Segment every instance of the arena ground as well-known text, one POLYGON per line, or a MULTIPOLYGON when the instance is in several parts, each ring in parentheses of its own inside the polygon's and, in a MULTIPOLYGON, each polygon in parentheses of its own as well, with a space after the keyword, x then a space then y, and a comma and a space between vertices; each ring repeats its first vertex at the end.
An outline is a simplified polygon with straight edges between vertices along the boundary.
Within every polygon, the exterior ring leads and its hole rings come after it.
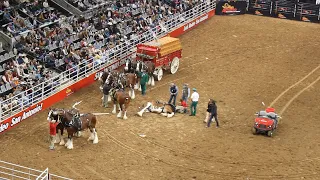
MULTIPOLYGON (((240 16, 216 16, 181 37, 183 48, 183 57, 179 71, 176 75, 166 74, 163 79, 152 88, 148 87, 147 97, 137 96, 130 107, 127 120, 117 119, 115 115, 99 116, 98 128, 99 144, 94 145, 86 141, 88 134, 74 140, 74 150, 68 150, 64 147, 57 147, 56 151, 48 151, 48 125, 46 119, 48 109, 34 116, 0 137, 0 159, 38 169, 48 168, 52 173, 76 179, 171 179, 279 179, 320 179, 320 146, 318 137, 320 133, 320 114, 320 83, 314 83, 302 93, 301 92, 320 76, 320 68, 310 73, 315 68, 319 66, 320 26, 316 24, 247 15, 240 16), (156 114, 147 114, 142 118, 135 116, 139 106, 149 100, 168 100, 168 85, 171 81, 181 86, 185 81, 198 89, 200 96, 199 111, 196 117, 178 114, 171 120, 156 114), (278 131, 273 138, 251 135, 255 112, 263 109, 262 100, 267 105, 273 104, 278 112, 283 112, 278 131), (218 101, 218 110, 221 128, 205 128, 203 122, 207 101, 211 97, 218 101), (296 82, 309 74, 301 83, 296 82), (292 84, 297 84, 293 88, 288 89, 292 84), (143 133, 147 137, 139 137, 143 133), (277 99, 282 92, 286 92, 277 99)), ((111 112, 111 108, 101 108, 101 94, 96 83, 75 93, 63 101, 55 105, 55 107, 70 107, 75 101, 84 101, 79 107, 82 112, 111 112)))

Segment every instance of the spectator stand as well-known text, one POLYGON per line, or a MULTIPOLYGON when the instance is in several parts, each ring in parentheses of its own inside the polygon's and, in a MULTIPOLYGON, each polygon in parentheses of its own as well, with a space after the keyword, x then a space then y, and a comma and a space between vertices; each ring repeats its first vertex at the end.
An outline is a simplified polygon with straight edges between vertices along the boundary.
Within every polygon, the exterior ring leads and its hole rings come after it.
MULTIPOLYGON (((107 48, 96 46, 98 44, 105 44, 97 41, 92 45, 82 46, 81 50, 83 49, 91 55, 86 55, 84 59, 80 53, 80 59, 78 63, 74 63, 77 58, 73 57, 71 61, 66 65, 67 69, 63 72, 53 77, 47 76, 45 77, 43 82, 37 81, 32 87, 28 87, 22 91, 15 93, 18 95, 2 100, 1 119, 3 120, 25 109, 31 105, 33 105, 45 99, 49 96, 70 85, 106 67, 113 67, 112 64, 129 57, 132 55, 137 44, 151 41, 156 37, 160 37, 164 36, 169 32, 183 25, 187 22, 195 19, 215 8, 215 2, 210 3, 202 3, 184 12, 179 12, 166 17, 166 21, 156 21, 153 25, 153 29, 148 26, 144 26, 147 28, 142 28, 139 30, 135 29, 133 34, 128 38, 123 38, 121 41, 121 37, 116 34, 111 34, 107 39, 107 48)), ((90 41, 92 37, 88 36, 85 39, 90 41)), ((82 40, 80 44, 87 44, 82 40)), ((92 30, 98 30, 96 28, 92 28, 92 30)))

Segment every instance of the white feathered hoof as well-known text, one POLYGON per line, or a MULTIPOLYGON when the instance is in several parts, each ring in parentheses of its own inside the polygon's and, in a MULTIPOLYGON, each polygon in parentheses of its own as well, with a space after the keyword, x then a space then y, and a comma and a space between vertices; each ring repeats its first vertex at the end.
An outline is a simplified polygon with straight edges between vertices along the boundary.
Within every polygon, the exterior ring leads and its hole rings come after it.
POLYGON ((59 137, 55 137, 55 141, 54 144, 57 144, 61 142, 59 141, 61 141, 59 137))
POLYGON ((121 118, 122 115, 121 110, 117 115, 118 118, 121 118))
POLYGON ((116 110, 113 110, 112 113, 115 114, 116 114, 116 110))
POLYGON ((151 76, 151 86, 155 86, 155 81, 153 76, 151 76))
POLYGON ((142 113, 141 111, 137 113, 141 118, 143 114, 143 111, 142 113))
POLYGON ((169 114, 169 112, 167 116, 169 118, 170 118, 174 116, 174 113, 169 114))
POLYGON ((71 144, 66 148, 69 149, 71 149, 69 150, 73 149, 73 143, 69 143, 71 144))
POLYGON ((127 120, 128 118, 125 114, 123 117, 124 120, 127 120))
POLYGON ((63 138, 62 138, 59 144, 61 146, 65 145, 65 142, 63 138))
POLYGON ((168 114, 166 113, 161 113, 162 116, 166 116, 166 118, 168 114))
POLYGON ((81 137, 81 131, 79 131, 76 133, 76 137, 81 137))
POLYGON ((66 144, 65 142, 65 147, 68 147, 70 143, 70 140, 68 139, 66 144))
POLYGON ((94 136, 93 144, 97 144, 98 142, 98 136, 96 132, 95 134, 95 138, 94 136))
POLYGON ((94 134, 92 133, 90 133, 90 135, 88 139, 88 141, 90 141, 94 140, 94 134))
POLYGON ((139 84, 135 84, 134 88, 135 90, 139 89, 139 84))

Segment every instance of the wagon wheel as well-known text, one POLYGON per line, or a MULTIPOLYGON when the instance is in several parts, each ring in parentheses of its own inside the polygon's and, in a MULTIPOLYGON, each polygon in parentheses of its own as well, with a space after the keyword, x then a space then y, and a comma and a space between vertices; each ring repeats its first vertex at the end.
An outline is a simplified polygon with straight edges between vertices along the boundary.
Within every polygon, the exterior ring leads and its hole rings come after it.
POLYGON ((255 136, 257 133, 257 129, 253 127, 252 128, 252 132, 255 136))
POLYGON ((163 76, 163 72, 162 68, 158 68, 160 69, 156 69, 154 75, 156 81, 160 81, 161 80, 163 76))
POLYGON ((179 67, 179 58, 178 57, 174 57, 171 63, 170 70, 171 74, 175 74, 177 71, 179 67))

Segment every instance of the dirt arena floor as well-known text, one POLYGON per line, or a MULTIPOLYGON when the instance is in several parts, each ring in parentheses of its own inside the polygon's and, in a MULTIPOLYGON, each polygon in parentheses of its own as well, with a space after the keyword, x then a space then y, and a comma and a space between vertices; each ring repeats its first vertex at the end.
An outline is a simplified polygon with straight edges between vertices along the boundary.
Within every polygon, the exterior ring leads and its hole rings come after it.
MULTIPOLYGON (((247 179, 320 179, 320 146, 319 142, 320 126, 319 119, 320 85, 319 81, 320 73, 319 63, 320 51, 320 25, 316 24, 247 15, 242 16, 216 16, 181 37, 183 48, 183 57, 179 71, 176 75, 165 74, 164 78, 153 87, 148 87, 147 97, 138 96, 131 105, 128 114, 129 120, 116 119, 116 115, 98 116, 98 126, 99 144, 95 145, 87 142, 88 133, 74 140, 74 150, 68 150, 60 145, 55 151, 48 151, 48 125, 46 119, 48 109, 36 115, 0 137, 0 159, 38 169, 48 168, 52 173, 76 179, 90 179, 94 180, 107 179, 119 180, 164 179, 172 180, 205 179, 247 179), (168 100, 168 85, 171 81, 181 86, 185 82, 198 89, 200 100, 196 117, 178 114, 173 118, 169 119, 156 114, 146 114, 142 118, 135 116, 139 106, 149 100, 168 100), (254 120, 254 113, 264 108, 261 102, 273 105, 283 118, 274 137, 270 138, 262 135, 252 135, 251 130, 254 120), (207 102, 210 97, 217 100, 218 112, 221 128, 217 129, 213 126, 207 129, 203 123, 207 102), (139 137, 143 133, 147 137, 139 137)), ((84 101, 79 107, 82 112, 111 112, 111 108, 101 108, 101 94, 96 83, 75 93, 53 107, 67 108, 77 101, 84 101)))

